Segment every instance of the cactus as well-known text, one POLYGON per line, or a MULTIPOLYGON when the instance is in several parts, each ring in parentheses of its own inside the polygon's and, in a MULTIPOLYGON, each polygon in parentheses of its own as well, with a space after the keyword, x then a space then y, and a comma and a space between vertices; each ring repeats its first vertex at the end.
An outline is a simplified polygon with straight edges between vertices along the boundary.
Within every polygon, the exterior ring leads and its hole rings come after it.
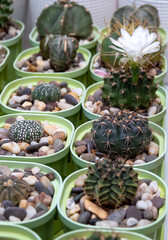
POLYGON ((111 71, 111 76, 104 79, 104 85, 102 89, 103 93, 102 97, 108 105, 109 105, 123 109, 127 108, 131 110, 136 110, 140 108, 148 108, 152 100, 156 98, 156 94, 157 86, 154 81, 154 77, 152 76, 148 76, 145 71, 141 69, 139 74, 139 78, 137 83, 133 83, 132 78, 132 72, 131 68, 127 69, 124 69, 124 67, 120 67, 120 69, 111 71))
POLYGON ((35 121, 31 120, 20 120, 22 121, 17 121, 12 124, 9 130, 9 136, 12 141, 17 142, 25 142, 29 143, 32 141, 39 141, 40 139, 44 134, 44 130, 42 126, 42 125, 35 121))
POLYGON ((10 8, 12 3, 13 3, 13 0, 1 0, 0 3, 0 30, 5 28, 7 26, 11 19, 10 16, 13 12, 13 9, 10 8))
POLYGON ((135 112, 125 111, 120 111, 113 114, 104 116, 94 121, 91 130, 92 139, 98 151, 106 154, 111 157, 117 155, 127 158, 134 157, 139 153, 140 153, 146 149, 152 139, 152 132, 148 124, 148 119, 135 112))
POLYGON ((15 205, 19 204, 20 200, 25 199, 27 199, 30 193, 31 189, 29 184, 23 180, 18 178, 14 176, 7 177, 5 176, 0 176, 0 200, 1 204, 4 200, 11 200, 14 204, 15 205))
POLYGON ((95 162, 95 165, 89 167, 87 173, 87 177, 85 181, 85 193, 90 196, 92 200, 96 201, 97 204, 101 206, 105 206, 107 205, 116 208, 124 204, 131 204, 133 201, 136 194, 137 189, 138 185, 138 173, 134 171, 131 166, 127 167, 117 162, 113 163, 108 159, 103 159, 105 160, 95 162))
POLYGON ((40 40, 40 50, 43 57, 44 60, 45 58, 45 60, 50 58, 50 43, 54 36, 51 34, 49 35, 47 35, 40 40))
POLYGON ((44 84, 40 84, 35 87, 32 93, 32 97, 34 101, 36 99, 42 101, 46 103, 54 102, 58 101, 61 97, 61 93, 60 88, 54 85, 55 84, 43 83, 44 84))
POLYGON ((98 233, 94 232, 96 233, 94 233, 89 237, 85 239, 88 240, 120 240, 121 239, 118 235, 114 233, 115 234, 111 234, 111 236, 105 236, 104 234, 98 233))
POLYGON ((62 35, 66 35, 70 37, 76 37, 78 40, 83 39, 87 39, 92 32, 92 19, 90 14, 89 11, 82 6, 77 4, 77 3, 66 1, 68 0, 61 0, 44 9, 37 20, 37 24, 36 24, 40 39, 46 35, 47 34, 62 35))

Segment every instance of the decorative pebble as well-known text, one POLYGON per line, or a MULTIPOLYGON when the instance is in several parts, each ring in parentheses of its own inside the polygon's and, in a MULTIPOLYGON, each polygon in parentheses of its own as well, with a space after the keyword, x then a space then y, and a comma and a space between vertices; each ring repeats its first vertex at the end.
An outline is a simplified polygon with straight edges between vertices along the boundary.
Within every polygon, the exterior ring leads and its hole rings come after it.
POLYGON ((153 204, 153 206, 159 209, 160 208, 163 206, 165 199, 164 199, 160 197, 156 198, 154 198, 151 200, 153 204))
POLYGON ((128 227, 132 227, 138 224, 138 220, 135 218, 131 218, 133 217, 129 218, 126 220, 126 223, 128 227))
POLYGON ((84 160, 89 161, 91 161, 95 159, 95 155, 90 153, 86 153, 84 155, 83 153, 80 157, 84 160))
POLYGON ((26 209, 27 215, 25 215, 29 218, 32 218, 37 212, 35 208, 31 206, 28 206, 26 209))
POLYGON ((9 216, 9 221, 12 222, 22 222, 20 221, 22 220, 17 217, 13 216, 9 216))
POLYGON ((51 196, 48 195, 43 192, 41 192, 39 198, 43 204, 46 204, 44 205, 49 206, 51 204, 52 200, 51 196))
POLYGON ((86 199, 84 202, 85 209, 90 212, 93 213, 101 219, 103 219, 103 220, 107 218, 108 214, 107 212, 95 204, 90 201, 86 199))
POLYGON ((36 218, 46 213, 44 212, 46 211, 41 210, 43 211, 40 211, 31 218, 32 219, 36 218))
POLYGON ((134 218, 138 220, 138 222, 141 218, 142 220, 142 213, 139 209, 134 206, 129 206, 126 211, 126 218, 134 218))
POLYGON ((65 110, 70 109, 74 107, 72 104, 59 102, 58 105, 58 106, 61 110, 65 110))
POLYGON ((80 212, 80 206, 77 204, 70 210, 69 211, 70 216, 75 214, 76 213, 80 212))
POLYGON ((23 208, 15 207, 9 207, 5 210, 4 215, 8 220, 10 216, 14 216, 20 219, 21 220, 22 220, 26 217, 27 213, 26 212, 23 208))
POLYGON ((107 220, 103 220, 105 221, 98 221, 96 222, 96 226, 103 227, 110 227, 108 228, 118 227, 118 223, 115 221, 107 220))
POLYGON ((143 213, 143 217, 148 220, 151 220, 153 217, 153 213, 151 209, 146 209, 143 213))
POLYGON ((77 221, 78 222, 83 224, 87 224, 91 216, 91 213, 87 211, 85 211, 81 214, 80 215, 77 221))
POLYGON ((31 143, 26 149, 27 152, 29 153, 33 153, 37 151, 43 146, 47 146, 50 144, 48 142, 44 143, 46 142, 40 143, 31 144, 33 143, 31 141, 31 143))
POLYGON ((142 200, 138 200, 140 201, 137 201, 136 206, 138 209, 142 210, 146 210, 148 207, 146 202, 142 200))
POLYGON ((26 199, 22 199, 19 204, 19 207, 25 209, 26 209, 28 205, 28 201, 26 199))
POLYGON ((63 131, 57 130, 55 131, 54 131, 53 135, 52 133, 53 140, 60 139, 63 141, 65 140, 66 136, 65 132, 63 131))
POLYGON ((159 148, 158 144, 154 143, 156 142, 151 142, 148 146, 148 154, 153 155, 158 155, 159 153, 159 148))
POLYGON ((38 212, 42 211, 47 212, 48 210, 47 206, 44 204, 40 202, 41 203, 37 203, 36 206, 36 211, 38 212))
POLYGON ((140 159, 138 161, 137 159, 134 163, 134 165, 145 164, 145 161, 144 161, 140 159))
POLYGON ((141 200, 145 201, 146 200, 152 200, 154 198, 152 194, 150 193, 143 193, 141 197, 141 200))
POLYGON ((10 175, 13 176, 14 176, 20 179, 22 179, 24 175, 24 173, 22 172, 14 172, 10 175))
POLYGON ((23 177, 23 180, 27 182, 28 184, 33 186, 33 184, 34 186, 37 181, 37 178, 34 176, 29 176, 27 177, 23 177))
POLYGON ((87 175, 85 174, 80 175, 77 179, 76 179, 74 183, 76 187, 83 187, 84 185, 85 180, 87 177, 87 175))
POLYGON ((52 187, 52 185, 50 181, 47 176, 42 176, 40 179, 40 181, 46 188, 51 187, 52 187))
POLYGON ((80 155, 86 151, 87 147, 84 145, 80 145, 82 146, 78 146, 75 150, 76 154, 79 155, 80 155))
POLYGON ((65 97, 66 102, 74 106, 78 104, 78 102, 76 98, 69 94, 66 94, 65 97))
POLYGON ((107 77, 108 75, 108 73, 102 70, 98 69, 94 69, 93 72, 103 78, 107 77))
POLYGON ((0 207, 0 215, 4 215, 5 209, 6 208, 0 207))
POLYGON ((10 143, 6 143, 2 145, 2 147, 3 149, 11 152, 15 154, 17 154, 21 151, 20 147, 17 143, 13 142, 8 142, 10 143))
POLYGON ((64 144, 63 144, 62 140, 58 139, 56 139, 53 144, 53 146, 56 152, 62 150, 64 148, 64 144))
POLYGON ((83 92, 82 88, 74 88, 76 89, 72 89, 70 90, 78 95, 79 98, 81 96, 83 92))
POLYGON ((68 198, 66 204, 67 209, 71 209, 70 210, 74 208, 75 207, 75 203, 73 199, 72 198, 68 198))
POLYGON ((151 210, 153 214, 153 218, 155 221, 158 217, 158 209, 154 206, 152 206, 151 210))
POLYGON ((151 190, 153 194, 157 192, 158 188, 158 184, 157 181, 152 181, 149 185, 149 187, 151 190))
POLYGON ((70 219, 77 222, 78 219, 80 215, 78 214, 80 213, 76 213, 70 217, 70 219))
POLYGON ((158 158, 158 156, 156 155, 147 155, 145 159, 145 162, 150 162, 158 158))
POLYGON ((119 223, 120 222, 124 219, 126 214, 126 210, 123 208, 119 208, 121 209, 118 209, 113 212, 109 215, 108 214, 107 220, 111 220, 115 221, 119 223))
POLYGON ((149 117, 155 115, 157 111, 157 106, 151 106, 150 108, 149 106, 147 113, 149 117))
POLYGON ((50 196, 50 194, 47 188, 40 182, 38 182, 36 181, 35 185, 35 189, 38 193, 42 193, 43 192, 48 195, 50 196))
POLYGON ((4 166, 0 165, 0 173, 6 176, 9 176, 11 174, 11 170, 6 166, 4 166))
POLYGON ((37 167, 33 167, 31 170, 32 174, 34 175, 39 173, 40 172, 40 168, 36 166, 37 167))
POLYGON ((141 219, 138 223, 137 227, 142 227, 150 224, 152 222, 146 219, 141 219))

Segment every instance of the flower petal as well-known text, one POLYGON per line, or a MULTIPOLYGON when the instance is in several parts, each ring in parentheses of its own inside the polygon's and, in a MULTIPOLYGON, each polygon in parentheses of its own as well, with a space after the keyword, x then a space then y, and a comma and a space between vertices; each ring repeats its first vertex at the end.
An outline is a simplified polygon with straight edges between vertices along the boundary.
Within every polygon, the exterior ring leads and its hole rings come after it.
POLYGON ((122 48, 123 46, 121 43, 114 39, 110 37, 109 38, 113 44, 117 46, 118 47, 122 48))
POLYGON ((156 52, 160 50, 160 42, 156 41, 158 42, 155 42, 151 44, 144 49, 143 50, 141 53, 144 55, 147 54, 156 52))

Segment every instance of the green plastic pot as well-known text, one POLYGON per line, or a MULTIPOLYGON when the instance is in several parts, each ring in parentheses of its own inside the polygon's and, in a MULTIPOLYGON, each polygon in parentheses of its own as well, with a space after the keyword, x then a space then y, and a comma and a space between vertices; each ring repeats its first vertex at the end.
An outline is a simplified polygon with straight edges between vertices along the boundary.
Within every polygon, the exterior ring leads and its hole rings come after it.
POLYGON ((7 70, 9 59, 10 52, 8 48, 0 43, 1 47, 2 45, 3 47, 6 51, 6 56, 4 60, 0 65, 0 92, 2 91, 5 85, 7 76, 7 70))
MULTIPOLYGON (((149 126, 153 129, 154 133, 154 138, 155 142, 159 144, 159 157, 154 160, 150 162, 144 164, 134 165, 135 168, 138 168, 146 170, 151 171, 161 176, 161 168, 163 161, 165 157, 166 150, 167 144, 167 138, 164 129, 154 123, 150 122, 149 121, 149 126)), ((88 122, 87 122, 78 127, 75 131, 73 139, 70 147, 71 153, 72 158, 75 163, 77 169, 88 167, 90 165, 94 165, 94 163, 90 162, 87 161, 82 159, 76 154, 75 149, 74 142, 78 140, 82 140, 82 139, 85 134, 85 133, 90 131, 92 127, 92 122, 94 121, 90 121, 88 122)))
MULTIPOLYGON (((162 51, 164 54, 164 51, 167 45, 168 41, 168 35, 166 29, 165 29, 161 27, 159 27, 158 30, 158 34, 160 35, 162 42, 162 51)), ((100 46, 102 41, 105 35, 106 37, 110 32, 111 31, 110 26, 108 26, 106 27, 101 29, 100 32, 101 34, 98 41, 99 46, 100 46)))
MULTIPOLYGON (((97 42, 99 38, 99 28, 95 25, 94 24, 93 29, 94 40, 90 41, 88 44, 84 44, 80 46, 87 49, 92 53, 90 54, 94 55, 96 52, 97 42)), ((32 47, 40 46, 39 45, 39 41, 36 40, 38 36, 38 34, 36 26, 34 26, 29 35, 29 39, 32 47)))
POLYGON ((86 77, 89 75, 87 74, 89 67, 90 60, 91 58, 91 54, 89 50, 85 49, 80 47, 77 52, 78 52, 82 53, 85 59, 86 63, 87 64, 83 67, 79 69, 71 71, 63 72, 47 73, 33 72, 29 72, 23 71, 17 68, 16 65, 17 61, 19 61, 24 58, 29 58, 31 55, 39 52, 39 47, 33 47, 35 48, 30 48, 21 52, 16 59, 14 63, 14 67, 17 75, 19 77, 38 76, 43 76, 49 77, 47 76, 54 77, 66 77, 75 79, 79 81, 85 85, 85 86, 89 86, 91 82, 88 81, 92 81, 86 77))
POLYGON ((11 160, 17 161, 21 161, 39 163, 47 165, 53 168, 63 177, 67 176, 67 170, 68 172, 67 165, 67 160, 68 154, 74 131, 74 127, 72 123, 68 120, 58 116, 54 116, 45 114, 35 114, 20 113, 16 114, 12 114, 6 115, 0 117, 0 127, 3 127, 4 123, 7 118, 11 116, 16 118, 18 116, 22 116, 27 120, 38 120, 42 122, 44 121, 48 121, 50 123, 55 123, 66 130, 67 134, 67 138, 65 148, 60 151, 51 155, 38 157, 28 157, 16 156, 0 155, 0 160, 13 161, 11 160))
POLYGON ((7 69, 7 73, 8 79, 7 78, 6 82, 9 82, 15 79, 16 78, 16 74, 14 69, 13 67, 13 63, 16 58, 21 51, 22 47, 22 37, 25 26, 24 25, 21 21, 15 20, 13 21, 18 24, 20 27, 20 33, 16 36, 10 39, 2 41, 0 41, 0 44, 2 44, 9 48, 10 52, 10 56, 8 65, 7 69))
MULTIPOLYGON (((168 96, 167 92, 164 87, 158 86, 158 89, 156 93, 159 98, 160 96, 161 101, 161 105, 162 103, 163 107, 162 111, 157 114, 156 114, 152 116, 148 117, 149 121, 151 121, 158 124, 163 127, 163 123, 164 117, 166 113, 168 105, 168 96)), ((93 95, 96 90, 100 89, 101 85, 102 87, 104 83, 103 81, 99 82, 98 82, 92 85, 86 89, 85 95, 83 99, 82 106, 83 112, 85 116, 88 120, 94 120, 100 117, 101 117, 101 115, 94 113, 91 112, 87 110, 87 109, 84 105, 87 100, 89 95, 93 95)))
MULTIPOLYGON (((139 179, 150 179, 154 181, 156 180, 161 190, 161 197, 165 198, 165 202, 161 209, 160 207, 159 214, 157 220, 148 225, 141 227, 125 228, 119 227, 115 228, 115 226, 113 229, 119 232, 122 231, 126 231, 139 233, 143 233, 143 235, 148 236, 154 239, 154 235, 162 226, 164 222, 166 214, 168 210, 168 197, 167 199, 168 190, 166 184, 161 178, 154 174, 145 170, 135 168, 135 169, 138 173, 139 179)), ((66 231, 68 230, 89 229, 97 230, 101 230, 99 226, 95 226, 91 225, 83 224, 76 222, 67 217, 66 212, 66 203, 68 198, 69 198, 71 190, 74 186, 74 181, 81 175, 86 173, 88 168, 84 168, 86 169, 79 170, 73 173, 67 177, 64 181, 61 194, 58 205, 58 210, 60 218, 66 231)), ((101 228, 104 229, 109 230, 109 228, 101 228)), ((158 240, 161 238, 157 238, 158 240)))
MULTIPOLYGON (((37 218, 30 220, 19 222, 13 223, 14 226, 22 226, 27 227, 33 230, 44 240, 51 240, 53 239, 54 231, 54 216, 56 212, 56 208, 59 200, 61 189, 62 191, 62 180, 59 174, 53 169, 47 166, 37 163, 22 162, 10 161, 12 162, 2 160, 1 162, 0 160, 0 165, 7 166, 11 169, 23 169, 28 167, 32 168, 36 166, 37 166, 42 170, 40 171, 46 174, 46 173, 50 172, 54 173, 55 177, 55 179, 52 183, 54 188, 54 194, 53 198, 52 203, 48 212, 37 218)), ((7 226, 12 224, 11 223, 5 222, 6 227, 7 226)), ((0 227, 0 235, 1 233, 1 225, 0 227)), ((8 233, 9 235, 9 231, 8 229, 8 233)), ((10 229, 10 228, 11 227, 7 228, 10 229)), ((22 238, 22 239, 26 240, 23 238, 22 238)))
MULTIPOLYGON (((163 72, 158 75, 154 77, 155 81, 155 83, 160 84, 158 85, 163 85, 164 80, 166 76, 167 70, 167 60, 165 56, 163 54, 161 59, 162 65, 161 71, 162 69, 162 71, 163 72)), ((91 60, 90 69, 90 73, 91 77, 94 82, 99 82, 103 80, 103 77, 100 76, 95 73, 94 73, 93 69, 94 71, 93 67, 95 60, 100 54, 101 53, 98 53, 94 55, 91 60)))
POLYGON ((23 236, 24 238, 24 240, 41 240, 41 237, 40 237, 34 232, 26 227, 12 224, 6 224, 5 222, 1 222, 0 225, 0 239, 10 240, 23 240, 23 236))
MULTIPOLYGON (((147 237, 137 233, 131 232, 121 231, 123 232, 114 231, 102 230, 100 231, 96 231, 98 233, 100 233, 107 237, 110 236, 111 236, 112 233, 117 233, 119 237, 123 238, 127 238, 129 240, 151 240, 151 239, 147 237)), ((75 238, 90 237, 95 231, 90 229, 84 229, 86 230, 81 229, 79 230, 74 231, 67 233, 66 233, 59 237, 54 239, 55 240, 71 240, 75 238)))
POLYGON ((57 112, 56 112, 36 111, 37 114, 48 114, 54 116, 58 116, 66 118, 71 121, 74 125, 76 127, 79 125, 80 117, 81 104, 83 100, 85 91, 85 88, 83 84, 70 78, 60 77, 56 77, 36 76, 32 76, 30 77, 26 77, 18 79, 8 84, 3 90, 0 98, 0 102, 1 110, 6 114, 21 113, 25 113, 29 114, 30 113, 34 113, 33 111, 19 110, 11 108, 7 106, 7 103, 12 93, 21 86, 27 86, 31 84, 33 85, 37 84, 38 81, 50 82, 51 81, 57 81, 57 80, 61 82, 65 81, 67 82, 69 87, 72 88, 82 88, 83 92, 82 97, 81 95, 81 100, 77 105, 70 109, 57 112))

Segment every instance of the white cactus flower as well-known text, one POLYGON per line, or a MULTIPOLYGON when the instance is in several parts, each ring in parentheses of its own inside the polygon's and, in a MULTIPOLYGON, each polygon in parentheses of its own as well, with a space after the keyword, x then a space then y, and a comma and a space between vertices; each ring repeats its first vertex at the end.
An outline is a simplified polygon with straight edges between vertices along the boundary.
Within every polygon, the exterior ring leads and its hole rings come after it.
POLYGON ((113 45, 108 47, 110 47, 119 52, 124 56, 123 61, 125 63, 130 60, 134 62, 138 62, 140 63, 143 58, 144 55, 156 52, 160 50, 160 43, 159 41, 155 41, 157 38, 157 34, 153 32, 154 33, 149 33, 149 30, 146 28, 145 30, 142 26, 138 26, 131 35, 125 30, 126 29, 121 28, 121 37, 120 37, 116 40, 112 38, 110 38, 110 39, 113 44, 113 45))

